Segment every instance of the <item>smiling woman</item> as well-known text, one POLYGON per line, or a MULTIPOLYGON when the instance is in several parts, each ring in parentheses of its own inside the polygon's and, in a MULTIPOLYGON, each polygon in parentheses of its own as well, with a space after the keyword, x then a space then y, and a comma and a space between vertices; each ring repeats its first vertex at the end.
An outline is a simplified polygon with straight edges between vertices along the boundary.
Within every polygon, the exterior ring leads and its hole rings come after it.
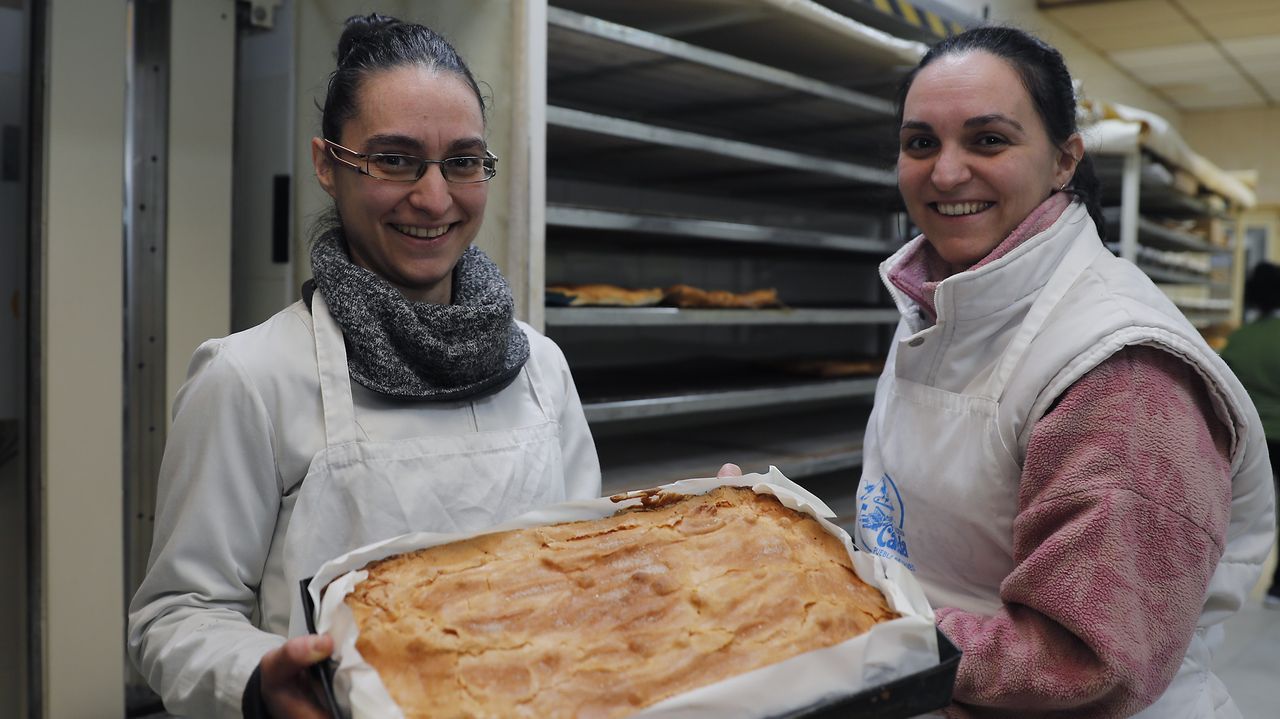
POLYGON ((333 198, 333 211, 312 229, 312 272, 300 300, 255 328, 200 346, 177 400, 160 478, 151 566, 130 607, 128 649, 171 713, 187 716, 321 717, 307 669, 333 649, 328 638, 307 636, 297 587, 321 564, 353 548, 412 531, 475 532, 543 504, 599 496, 601 472, 568 365, 556 344, 515 318, 511 292, 495 264, 474 245, 498 161, 486 142, 484 106, 476 81, 454 49, 431 29, 378 15, 348 19, 322 111, 323 136, 310 141, 318 184, 333 198))
POLYGON ((1194 718, 1240 716, 1210 667, 1219 624, 1239 606, 1259 575, 1273 538, 1272 490, 1261 423, 1240 382, 1166 297, 1134 266, 1109 254, 1102 243, 1096 179, 1076 128, 1072 82, 1059 52, 1016 28, 982 26, 945 40, 928 52, 900 89, 898 183, 909 214, 922 233, 883 263, 881 272, 902 316, 881 380, 864 442, 857 543, 864 550, 900 561, 914 572, 937 611, 938 625, 963 651, 949 716, 1194 718))
POLYGON ((919 71, 904 101, 898 169, 899 185, 909 212, 939 255, 957 272, 967 268, 983 258, 1046 198, 1067 185, 1084 153, 1081 137, 1074 133, 1060 143, 1051 140, 1028 93, 1008 90, 1022 86, 1017 72, 1007 61, 985 52, 946 56, 919 71))
POLYGON ((482 108, 479 97, 463 77, 419 65, 405 65, 380 72, 363 82, 358 112, 341 126, 339 138, 313 138, 311 148, 317 179, 334 201, 352 262, 385 278, 409 299, 446 305, 451 299, 453 269, 480 229, 488 194, 487 177, 461 176, 445 168, 466 168, 468 159, 479 165, 486 152, 482 108), (375 164, 368 153, 379 153, 375 164), (419 155, 435 158, 433 165, 419 155), (366 160, 363 170, 356 161, 366 160), (346 148, 362 148, 359 153, 346 148))

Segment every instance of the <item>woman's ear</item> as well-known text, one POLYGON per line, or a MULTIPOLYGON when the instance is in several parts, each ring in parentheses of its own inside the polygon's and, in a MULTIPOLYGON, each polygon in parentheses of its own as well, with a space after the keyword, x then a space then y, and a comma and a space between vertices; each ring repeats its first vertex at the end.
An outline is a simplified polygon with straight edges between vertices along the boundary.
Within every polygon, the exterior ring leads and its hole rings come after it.
POLYGON ((1079 133, 1073 133, 1060 148, 1057 171, 1055 175, 1055 188, 1070 182, 1080 161, 1084 155, 1085 149, 1083 139, 1079 133))
POLYGON ((326 144, 322 138, 313 137, 311 143, 311 151, 316 178, 323 189, 332 197, 336 198, 336 191, 334 186, 333 163, 326 144))

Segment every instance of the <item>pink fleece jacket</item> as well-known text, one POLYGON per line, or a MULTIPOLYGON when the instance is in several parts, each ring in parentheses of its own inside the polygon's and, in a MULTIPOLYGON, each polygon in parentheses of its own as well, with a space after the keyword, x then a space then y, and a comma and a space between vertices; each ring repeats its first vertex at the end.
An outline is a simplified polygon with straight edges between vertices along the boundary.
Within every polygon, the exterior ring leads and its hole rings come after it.
MULTIPOLYGON (((1216 417, 1204 382, 1190 365, 1161 349, 1133 345, 1119 351, 1069 387, 1031 431, 1018 491, 1019 511, 1013 526, 1014 570, 1000 585, 1001 608, 993 617, 944 607, 937 610, 937 625, 964 651, 948 717, 1127 717, 1155 701, 1170 683, 1190 642, 1208 583, 1225 546, 1231 499, 1228 428, 1216 417)), ((888 275, 891 281, 933 315, 933 293, 942 263, 925 242, 888 275)), ((1054 194, 975 268, 987 264, 1053 223, 1070 202, 1064 194, 1054 194)))

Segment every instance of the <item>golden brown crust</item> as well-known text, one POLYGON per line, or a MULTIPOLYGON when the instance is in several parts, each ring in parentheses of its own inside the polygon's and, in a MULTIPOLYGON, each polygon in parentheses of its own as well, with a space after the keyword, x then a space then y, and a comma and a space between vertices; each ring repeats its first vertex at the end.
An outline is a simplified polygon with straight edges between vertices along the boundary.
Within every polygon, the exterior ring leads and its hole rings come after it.
POLYGON ((809 516, 785 508, 776 498, 741 488, 724 487, 677 502, 623 511, 609 518, 493 534, 389 558, 367 566, 370 575, 346 599, 360 627, 357 650, 375 668, 407 717, 622 717, 664 698, 808 651, 842 642, 893 616, 880 593, 857 578, 843 544, 809 516))
POLYGON ((763 289, 737 294, 721 290, 704 290, 690 285, 678 284, 666 288, 662 304, 684 308, 706 308, 751 309, 775 308, 783 306, 774 288, 763 289))
POLYGON ((633 307, 652 306, 660 304, 682 308, 758 309, 783 307, 775 288, 770 288, 737 294, 721 290, 705 290, 689 285, 679 284, 665 288, 627 288, 606 284, 587 284, 573 285, 563 284, 559 285, 548 285, 545 289, 548 294, 561 296, 571 306, 600 306, 633 307))
POLYGON ((659 288, 630 289, 606 284, 585 284, 581 285, 548 285, 546 291, 568 297, 570 306, 655 306, 663 299, 663 290, 659 288))

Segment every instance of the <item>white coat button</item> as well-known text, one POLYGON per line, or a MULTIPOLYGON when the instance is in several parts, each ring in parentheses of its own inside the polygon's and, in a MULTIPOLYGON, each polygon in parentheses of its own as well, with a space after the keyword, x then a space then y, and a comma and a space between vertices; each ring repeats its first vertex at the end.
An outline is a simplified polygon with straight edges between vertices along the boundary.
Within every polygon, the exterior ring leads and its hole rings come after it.
POLYGON ((908 346, 913 347, 917 347, 923 344, 925 340, 923 337, 917 337, 908 341, 908 346))

